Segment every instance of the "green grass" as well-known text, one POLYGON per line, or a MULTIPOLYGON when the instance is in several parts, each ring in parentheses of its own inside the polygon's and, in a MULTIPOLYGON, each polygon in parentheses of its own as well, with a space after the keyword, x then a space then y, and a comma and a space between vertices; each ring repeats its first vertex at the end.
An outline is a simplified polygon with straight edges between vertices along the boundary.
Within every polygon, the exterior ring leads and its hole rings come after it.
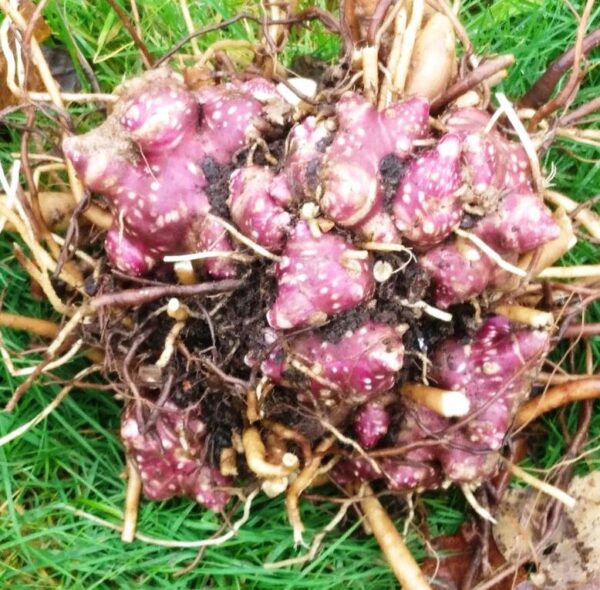
MULTIPOLYGON (((171 574, 194 558, 195 550, 170 550, 138 542, 124 546, 116 533, 63 510, 65 503, 111 521, 120 521, 124 497, 122 453, 117 435, 120 406, 107 391, 75 391, 48 419, 0 451, 0 587, 22 588, 230 588, 327 589, 340 587, 387 589, 395 585, 374 541, 365 537, 351 517, 328 539, 316 560, 305 567, 266 572, 262 563, 296 555, 281 500, 257 499, 250 519, 237 536, 222 547, 208 549, 194 572, 177 579, 171 574)), ((518 62, 500 88, 510 96, 520 96, 550 60, 575 41, 574 18, 562 0, 464 0, 462 14, 479 53, 514 52, 518 62)), ((138 53, 105 2, 86 0, 49 0, 45 14, 54 32, 51 43, 67 47, 75 59, 74 43, 90 62, 104 92, 142 69, 138 53)), ((138 528, 150 536, 187 540, 210 537, 220 527, 217 517, 184 500, 161 503, 142 503, 138 528)), ((600 169, 595 148, 562 142, 549 151, 544 165, 556 167, 555 187, 580 200, 600 193, 600 169)), ((0 235, 0 290, 5 310, 43 317, 51 317, 50 306, 31 297, 29 282, 14 260, 9 239, 5 234, 0 235)), ((143 15, 143 36, 153 54, 159 56, 186 32, 176 3, 171 0, 137 0, 143 15)), ((428 494, 420 500, 428 513, 428 526, 432 535, 455 531, 464 518, 464 503, 459 493, 428 494)), ((0 414, 0 435, 35 416, 59 390, 59 384, 32 387, 13 414, 0 414)), ((331 59, 339 47, 336 39, 317 27, 294 35, 284 57, 289 62, 299 52, 331 59)), ((540 445, 532 448, 534 465, 547 468, 556 462, 565 448, 564 438, 555 416, 543 420, 547 431, 540 445)), ((238 1, 205 0, 190 3, 194 20, 200 25, 231 16, 243 5, 238 1)), ((330 520, 336 509, 331 505, 302 502, 308 540, 330 520)), ((592 70, 581 92, 581 101, 600 92, 599 53, 588 59, 592 70)), ((567 258, 568 263, 589 263, 598 261, 599 247, 582 241, 567 258)), ((14 352, 41 345, 22 334, 3 330, 4 343, 14 352)), ((0 161, 6 169, 12 151, 18 150, 19 133, 8 127, 5 145, 0 145, 0 161)), ((2 405, 19 382, 0 366, 0 401, 2 405)), ((78 124, 86 126, 99 118, 91 106, 73 108, 78 124)), ((256 28, 238 22, 228 33, 237 38, 256 39, 256 28)), ((596 451, 578 465, 579 470, 599 468, 600 454, 596 451)), ((576 426, 578 407, 566 410, 566 424, 572 431, 576 426)), ((600 436, 600 412, 592 420, 591 437, 600 436)), ((199 40, 202 47, 225 34, 215 32, 199 40)), ((422 549, 415 534, 410 537, 411 546, 422 556, 422 549)), ((582 354, 568 370, 583 370, 582 354)), ((600 26, 600 7, 595 8, 592 26, 600 26)), ((600 320, 597 308, 587 314, 590 321, 600 320)), ((82 86, 89 91, 89 84, 79 69, 82 86)), ((69 366, 62 373, 65 378, 77 369, 69 366)), ((596 359, 600 342, 591 340, 596 359)), ((18 365, 35 362, 35 354, 18 365)), ((580 10, 581 0, 573 3, 580 10)))

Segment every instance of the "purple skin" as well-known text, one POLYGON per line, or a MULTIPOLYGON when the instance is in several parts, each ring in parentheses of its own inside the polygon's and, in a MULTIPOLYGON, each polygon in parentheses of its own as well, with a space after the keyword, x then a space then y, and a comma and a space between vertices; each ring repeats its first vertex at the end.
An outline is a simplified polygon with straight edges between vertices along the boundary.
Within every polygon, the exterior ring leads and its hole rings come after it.
POLYGON ((248 166, 237 170, 231 175, 228 205, 231 217, 241 232, 259 244, 274 252, 279 252, 283 249, 292 220, 291 215, 284 210, 273 197, 269 189, 275 175, 269 168, 257 166, 248 166))
MULTIPOLYGON (((450 338, 438 346, 432 358, 432 381, 442 388, 464 391, 470 401, 472 413, 477 412, 455 436, 456 442, 474 451, 493 452, 500 450, 514 413, 529 391, 532 378, 549 349, 549 336, 548 332, 512 328, 508 319, 497 315, 487 320, 477 332, 472 342, 468 346, 450 338)), ((477 481, 492 474, 495 466, 485 454, 477 455, 478 459, 467 463, 464 459, 465 451, 459 451, 445 444, 437 455, 447 476, 454 481, 477 481)), ((426 413, 419 408, 421 421, 426 424, 426 413)))
MULTIPOLYGON (((494 128, 483 137, 482 131, 489 121, 489 115, 476 109, 460 109, 451 115, 447 122, 448 127, 456 134, 463 134, 463 178, 474 194, 490 198, 490 202, 496 203, 496 209, 481 219, 471 231, 508 261, 515 262, 518 255, 534 249, 558 237, 559 229, 549 210, 538 196, 533 193, 529 161, 524 150, 521 146, 509 141, 494 128)), ((476 247, 459 240, 440 244, 427 252, 420 258, 421 265, 430 275, 435 286, 434 301, 437 306, 444 308, 480 294, 496 280, 498 273, 498 266, 476 247)))
MULTIPOLYGON (((524 150, 493 128, 483 133, 490 116, 473 108, 454 111, 446 121, 450 132, 408 164, 392 203, 392 214, 385 209, 380 167, 386 155, 408 160, 417 140, 427 137, 429 104, 418 97, 394 104, 381 113, 359 96, 348 92, 336 106, 338 130, 333 139, 326 123, 309 116, 291 130, 284 166, 276 173, 268 167, 249 165, 235 171, 230 178, 228 207, 233 221, 243 234, 282 257, 274 267, 278 294, 267 316, 275 342, 277 331, 317 327, 336 315, 370 301, 375 289, 371 255, 334 231, 324 233, 302 220, 292 229, 292 209, 305 199, 315 199, 326 216, 364 240, 386 242, 408 241, 417 251, 427 250, 419 259, 434 281, 436 306, 445 307, 477 295, 498 278, 498 266, 465 239, 446 239, 460 222, 469 198, 484 208, 485 215, 471 231, 510 261, 558 236, 558 227, 532 187, 530 166, 524 150)), ((116 267, 133 275, 145 275, 168 254, 215 250, 229 252, 234 248, 221 224, 212 218, 204 171, 207 163, 226 164, 253 140, 267 136, 273 124, 286 124, 288 108, 269 81, 258 79, 190 92, 173 72, 160 68, 124 85, 113 112, 101 127, 85 135, 65 140, 63 149, 88 188, 103 195, 112 209, 114 222, 106 237, 106 252, 116 267)), ((461 426, 416 403, 404 402, 403 422, 393 436, 398 448, 425 440, 435 442, 380 461, 381 473, 363 459, 341 461, 334 470, 339 482, 386 477, 393 490, 440 486, 443 480, 478 482, 496 472, 498 454, 517 406, 530 387, 531 375, 548 349, 547 333, 512 328, 506 319, 495 317, 488 319, 468 345, 448 338, 433 353, 430 380, 441 388, 465 391, 475 415, 461 426)), ((403 365, 402 329, 369 321, 332 343, 313 331, 293 336, 262 363, 263 374, 282 384, 296 363, 311 373, 308 391, 299 393, 299 403, 316 402, 354 414, 353 429, 359 443, 367 450, 392 437, 390 411, 376 397, 392 389, 403 365)), ((121 432, 127 452, 141 474, 145 494, 154 500, 187 495, 212 509, 221 510, 230 496, 217 488, 231 482, 205 461, 205 426, 198 416, 167 403, 148 432, 138 423, 134 405, 126 407, 121 432)), ((208 259, 207 272, 214 277, 234 276, 237 268, 226 258, 208 259)))
MULTIPOLYGON (((232 251, 232 245, 221 225, 206 218, 211 209, 205 190, 207 183, 201 167, 208 157, 220 164, 227 164, 235 152, 244 147, 251 138, 259 136, 268 125, 263 115, 263 102, 250 92, 258 84, 261 88, 260 96, 267 100, 275 100, 275 88, 266 81, 237 85, 220 85, 195 94, 188 90, 176 75, 167 68, 148 72, 123 86, 120 98, 107 120, 99 127, 82 136, 67 138, 63 144, 63 149, 87 188, 104 196, 112 209, 114 222, 107 239, 107 250, 113 264, 122 271, 136 275, 147 274, 165 255, 201 250, 232 251)), ((230 261, 214 258, 205 262, 209 273, 216 278, 234 276, 236 271, 230 261)))
MULTIPOLYGON (((463 390, 471 403, 471 416, 459 429, 444 433, 455 423, 418 404, 406 402, 404 421, 396 435, 395 446, 401 447, 440 436, 444 439, 442 443, 409 449, 400 459, 390 458, 381 461, 381 467, 391 488, 408 489, 419 487, 431 487, 438 464, 442 468, 437 477, 441 482, 441 475, 452 481, 477 483, 494 475, 497 468, 497 453, 501 448, 515 411, 529 391, 533 376, 547 353, 549 345, 549 333, 524 329, 514 329, 506 318, 494 315, 484 323, 469 343, 465 344, 453 338, 442 341, 432 356, 432 370, 430 377, 434 384, 447 390, 463 390)), ((366 480, 383 477, 364 464, 364 459, 343 461, 338 467, 336 475, 341 482, 357 473, 366 480)))
POLYGON ((280 381, 285 378, 285 372, 294 360, 308 368, 317 377, 311 380, 311 390, 318 400, 357 404, 388 390, 393 386, 403 365, 404 347, 402 343, 402 335, 405 329, 395 329, 390 326, 369 321, 361 327, 348 332, 337 342, 327 342, 316 334, 301 336, 290 341, 287 355, 276 349, 262 366, 263 373, 275 381, 280 381))
POLYGON ((221 475, 219 469, 206 464, 203 459, 206 453, 203 449, 205 426, 201 420, 188 411, 182 410, 171 402, 167 402, 159 411, 156 421, 148 431, 144 432, 143 426, 138 423, 135 405, 131 404, 126 407, 121 424, 121 435, 127 454, 137 468, 142 480, 144 496, 152 500, 163 500, 178 496, 190 497, 211 510, 221 511, 228 502, 229 496, 228 491, 217 488, 231 486, 231 480, 221 475))
POLYGON ((463 177, 474 194, 481 199, 485 199, 486 195, 490 193, 491 198, 494 202, 498 197, 498 191, 495 187, 496 181, 496 171, 498 167, 497 152, 495 148, 488 139, 480 133, 471 133, 464 138, 463 143, 463 177))
POLYGON ((441 486, 443 479, 439 467, 422 461, 384 458, 378 464, 379 468, 377 471, 374 466, 364 458, 341 460, 332 471, 332 476, 338 484, 343 485, 358 482, 374 481, 382 478, 386 480, 390 489, 400 491, 408 491, 416 489, 435 489, 441 486))
POLYGON ((317 122, 316 117, 309 117, 292 128, 288 137, 288 150, 282 171, 276 174, 266 167, 248 166, 233 173, 230 182, 230 195, 228 203, 232 219, 243 233, 261 245, 275 252, 279 252, 283 249, 287 235, 291 228, 291 215, 285 211, 299 200, 310 197, 316 188, 317 170, 330 134, 324 122, 317 122))
POLYGON ((353 425, 359 444, 366 449, 374 448, 386 434, 389 428, 391 419, 388 410, 381 404, 377 402, 369 402, 362 406, 357 412, 355 416, 353 425))
POLYGON ((424 153, 410 164, 406 174, 398 189, 393 202, 393 215, 395 224, 402 236, 411 242, 413 246, 420 249, 429 247, 441 241, 451 233, 458 225, 462 216, 462 205, 458 190, 462 186, 461 169, 461 139, 458 133, 445 135, 434 148, 424 153))
POLYGON ((288 135, 288 148, 284 166, 281 172, 275 176, 270 191, 273 196, 282 206, 287 207, 296 201, 305 198, 313 198, 316 189, 318 180, 318 170, 331 135, 324 121, 318 122, 316 118, 311 116, 294 126, 288 135))
POLYGON ((450 131, 462 132, 467 147, 464 152, 465 162, 469 171, 465 178, 479 195, 488 189, 497 190, 505 190, 528 193, 532 191, 531 174, 529 160, 525 151, 521 145, 510 141, 494 127, 490 131, 485 130, 491 118, 489 114, 476 108, 462 108, 452 112, 445 122, 450 131))
POLYGON ((443 309, 447 308, 453 304, 465 301, 482 293, 492 280, 495 263, 483 253, 474 245, 464 239, 459 239, 445 242, 433 248, 420 257, 419 262, 421 266, 430 276, 434 285, 434 290, 433 294, 435 305, 443 309))
POLYGON ((266 316, 272 328, 279 330, 321 325, 332 315, 354 308, 371 297, 374 289, 371 258, 366 251, 357 250, 343 238, 332 233, 327 233, 315 238, 306 222, 300 221, 293 230, 285 246, 282 259, 276 266, 276 274, 278 289, 276 300, 266 316))
POLYGON ((551 213, 538 196, 534 194, 523 194, 511 192, 501 202, 496 212, 483 218, 477 225, 473 232, 494 249, 501 252, 521 253, 532 250, 547 242, 557 238, 561 232, 551 213))
POLYGON ((365 239, 372 241, 398 241, 398 235, 389 216, 383 209, 383 190, 378 176, 380 164, 384 157, 393 154, 403 161, 412 153, 415 140, 425 137, 428 129, 429 104, 425 99, 413 98, 392 105, 381 112, 363 98, 353 93, 348 93, 337 104, 338 131, 332 144, 327 150, 321 170, 322 194, 319 203, 325 214, 341 226, 350 228, 365 239))
MULTIPOLYGON (((483 218, 474 228, 473 233, 479 237, 510 262, 516 262, 517 255, 534 249, 558 237, 560 231, 549 210, 536 195, 528 194, 509 193, 501 202, 497 211, 483 218)), ((463 301, 480 294, 497 279, 499 267, 476 246, 460 239, 440 244, 427 252, 420 259, 420 264, 430 275, 435 285, 434 299, 437 306, 444 308, 463 301)))

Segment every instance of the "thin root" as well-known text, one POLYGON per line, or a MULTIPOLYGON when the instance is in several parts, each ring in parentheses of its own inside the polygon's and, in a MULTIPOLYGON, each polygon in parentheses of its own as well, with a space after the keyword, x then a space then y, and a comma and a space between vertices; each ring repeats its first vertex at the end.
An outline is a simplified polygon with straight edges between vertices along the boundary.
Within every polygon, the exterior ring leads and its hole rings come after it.
POLYGON ((335 437, 328 437, 321 442, 316 449, 314 457, 310 464, 304 467, 296 479, 291 483, 286 494, 286 507, 288 519, 292 527, 295 545, 304 545, 302 535, 304 528, 300 514, 299 505, 299 499, 303 491, 310 486, 317 475, 324 455, 333 445, 335 441, 335 437))
MULTIPOLYGON (((243 514, 241 518, 233 524, 230 530, 226 533, 217 537, 193 541, 182 541, 166 539, 162 539, 135 532, 135 538, 145 543, 170 548, 199 548, 207 546, 216 546, 221 545, 235 536, 239 530, 249 520, 252 502, 258 493, 259 489, 254 489, 248 496, 245 502, 243 514)), ((112 523, 81 510, 75 508, 67 504, 60 504, 59 508, 63 509, 97 524, 122 533, 123 529, 123 525, 112 523)))
POLYGON ((497 520, 493 517, 489 511, 481 505, 475 497, 469 483, 468 485, 465 483, 460 486, 466 499, 469 504, 478 515, 485 520, 495 525, 497 524, 497 520))
POLYGON ((298 465, 298 459, 295 455, 288 453, 284 456, 281 464, 277 465, 270 463, 266 460, 266 449, 259 432, 257 428, 253 427, 245 428, 242 439, 246 461, 249 468, 256 476, 262 479, 273 479, 286 477, 297 469, 298 465))
POLYGON ((583 400, 597 399, 600 395, 600 377, 589 377, 570 382, 552 387, 541 395, 530 400, 521 406, 516 416, 515 423, 516 427, 521 427, 535 420, 544 414, 570 403, 583 400))
POLYGON ((557 500, 569 508, 573 508, 577 500, 562 490, 533 476, 521 468, 511 463, 507 462, 508 470, 516 477, 517 477, 532 487, 557 500))
POLYGON ((477 236, 474 234, 458 228, 454 232, 459 236, 470 241, 475 245, 487 256, 501 268, 515 275, 523 278, 527 276, 527 273, 522 269, 512 264, 505 260, 492 248, 477 236))
MULTIPOLYGON (((55 410, 68 395, 75 386, 74 384, 68 384, 60 390, 56 397, 38 414, 32 419, 4 436, 0 437, 0 447, 1 447, 21 436, 41 422, 51 413, 55 410)), ((74 382, 82 379, 94 372, 98 371, 101 368, 97 366, 91 366, 77 373, 73 378, 74 382)))
POLYGON ((142 481, 139 473, 132 460, 127 459, 127 472, 128 476, 124 516, 124 521, 121 536, 122 541, 126 543, 130 543, 135 539, 139 508, 139 503, 142 487, 142 481))
POLYGON ((287 568, 296 565, 304 564, 313 560, 318 552, 326 535, 335 529, 345 516, 349 508, 353 503, 354 499, 346 499, 341 505, 338 511, 334 517, 314 538, 311 544, 308 552, 295 558, 288 559, 275 562, 265 563, 263 567, 268 570, 287 568))

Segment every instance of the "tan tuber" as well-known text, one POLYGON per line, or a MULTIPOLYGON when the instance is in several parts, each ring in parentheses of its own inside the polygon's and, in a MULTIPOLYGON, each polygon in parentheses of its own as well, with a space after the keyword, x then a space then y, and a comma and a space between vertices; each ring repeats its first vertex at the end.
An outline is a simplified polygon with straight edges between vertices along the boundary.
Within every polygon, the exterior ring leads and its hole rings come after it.
POLYGON ((405 96, 425 96, 431 100, 433 100, 441 95, 455 79, 457 73, 456 40, 452 24, 447 17, 435 12, 417 35, 405 89, 405 96))

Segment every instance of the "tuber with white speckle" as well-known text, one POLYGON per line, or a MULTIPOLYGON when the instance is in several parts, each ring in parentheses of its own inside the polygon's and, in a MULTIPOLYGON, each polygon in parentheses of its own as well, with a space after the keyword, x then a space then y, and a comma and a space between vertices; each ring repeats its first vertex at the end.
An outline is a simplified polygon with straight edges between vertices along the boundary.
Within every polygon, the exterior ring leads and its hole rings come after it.
MULTIPOLYGON (((190 91, 174 72, 163 68, 126 83, 107 122, 85 135, 64 140, 64 150, 88 188, 105 196, 115 219, 105 241, 107 256, 117 268, 132 275, 149 275, 167 254, 203 252, 207 273, 215 279, 243 273, 227 254, 241 249, 259 259, 263 248, 274 258, 267 263, 271 286, 267 304, 255 309, 268 351, 245 344, 244 365, 259 371, 273 385, 291 391, 299 406, 315 412, 345 429, 367 450, 385 444, 397 447, 438 436, 446 439, 382 461, 379 471, 363 457, 341 461, 335 471, 340 481, 386 477, 393 489, 438 486, 442 481, 477 482, 492 474, 515 408, 523 398, 549 342, 546 333, 514 329, 503 317, 488 318, 467 345, 451 337, 435 345, 427 378, 437 387, 460 393, 471 414, 465 425, 452 430, 449 418, 401 393, 399 385, 406 375, 405 344, 407 309, 393 302, 407 299, 389 292, 396 266, 384 260, 389 272, 375 281, 374 264, 379 254, 360 245, 414 251, 431 287, 432 304, 443 308, 465 302, 502 280, 502 270, 476 243, 453 235, 468 216, 473 220, 471 233, 509 262, 558 237, 558 225, 533 188, 529 163, 522 147, 491 127, 489 114, 474 108, 451 110, 444 120, 448 131, 440 135, 429 128, 429 99, 416 96, 392 103, 381 111, 356 92, 345 92, 330 113, 293 120, 292 110, 270 81, 259 78, 190 91), (287 139, 278 163, 257 156, 278 137, 287 139), (396 400, 379 400, 395 391, 396 400), (229 223, 241 236, 229 234, 229 223)), ((183 411, 169 403, 161 409, 151 430, 143 434, 130 405, 124 419, 122 432, 127 448, 142 475, 145 494, 155 499, 184 494, 212 507, 223 507, 226 495, 206 491, 225 481, 201 454, 203 434, 189 430, 203 425, 199 417, 185 423, 183 411), (183 448, 176 437, 193 436, 183 448)))
MULTIPOLYGON (((307 487, 325 475, 352 494, 374 480, 377 491, 409 492, 441 488, 452 483, 475 487, 496 475, 518 406, 524 402, 550 347, 552 318, 537 330, 502 317, 502 306, 521 306, 530 276, 520 267, 560 236, 559 215, 544 204, 534 156, 519 133, 510 136, 501 113, 494 118, 491 107, 459 107, 445 96, 475 66, 466 58, 457 69, 454 22, 421 2, 412 2, 386 17, 390 30, 379 38, 357 21, 355 29, 364 37, 351 58, 300 86, 311 95, 297 95, 282 68, 260 69, 266 53, 245 71, 214 69, 199 88, 190 87, 176 71, 163 65, 121 85, 106 121, 92 131, 63 139, 63 152, 88 190, 106 200, 113 222, 103 239, 111 280, 97 284, 105 301, 116 284, 126 286, 135 304, 135 285, 153 282, 127 317, 120 298, 95 327, 124 388, 131 391, 122 419, 121 434, 130 465, 139 471, 144 494, 155 501, 184 495, 211 509, 224 510, 230 496, 255 487, 273 496, 284 493, 296 540, 301 532, 298 498, 307 487), (195 282, 226 285, 221 291, 191 293, 195 282), (179 316, 168 315, 168 297, 181 297, 179 316), (369 67, 393 52, 392 69, 369 67), (173 264, 186 264, 186 273, 176 272, 173 264), (520 278, 517 283, 506 281, 509 271, 520 278)), ((370 3, 375 24, 397 3, 370 3)))
POLYGON ((447 390, 459 390, 465 393, 470 403, 469 419, 455 425, 447 418, 424 406, 407 400, 402 411, 402 422, 393 437, 393 446, 408 448, 396 458, 382 460, 382 474, 369 469, 363 459, 343 462, 337 468, 340 481, 347 481, 355 471, 365 480, 387 477, 390 486, 396 489, 407 489, 440 484, 445 479, 457 482, 480 482, 497 472, 499 465, 498 453, 516 410, 528 393, 532 380, 548 350, 549 338, 547 332, 524 329, 515 329, 505 317, 493 316, 487 320, 467 344, 451 338, 441 342, 433 353, 431 379, 437 385, 447 390))
POLYGON ((145 423, 139 420, 134 403, 128 406, 122 418, 121 435, 126 450, 131 456, 141 476, 144 494, 149 498, 155 500, 162 500, 178 496, 188 496, 210 509, 218 511, 226 505, 229 495, 226 488, 231 483, 230 479, 222 475, 218 468, 212 466, 206 462, 204 444, 206 436, 206 424, 192 412, 180 409, 170 401, 159 410, 152 426, 146 430, 145 423))
MULTIPOLYGON (((211 203, 206 192, 207 180, 202 168, 207 159, 225 165, 254 138, 260 137, 271 125, 263 110, 269 103, 280 101, 273 84, 263 80, 223 85, 194 92, 187 89, 178 76, 168 69, 159 69, 122 85, 118 102, 106 122, 83 136, 66 138, 62 147, 89 190, 103 194, 111 207, 114 221, 107 239, 107 252, 116 268, 134 275, 145 275, 159 263, 163 255, 202 250, 231 251, 232 243, 220 224, 210 219, 211 203)), ((210 276, 223 278, 236 275, 236 270, 228 260, 215 258, 206 262, 210 276)))

